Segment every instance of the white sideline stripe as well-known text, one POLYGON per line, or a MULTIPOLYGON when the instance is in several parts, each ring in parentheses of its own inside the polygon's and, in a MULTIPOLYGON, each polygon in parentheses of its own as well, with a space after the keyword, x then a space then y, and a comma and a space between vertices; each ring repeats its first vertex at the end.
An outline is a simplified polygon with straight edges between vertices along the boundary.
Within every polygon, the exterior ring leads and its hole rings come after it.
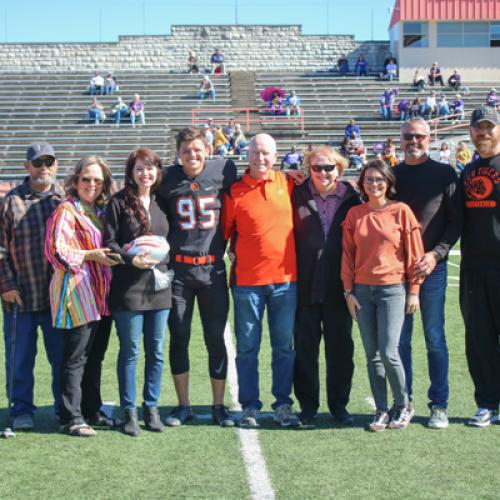
POLYGON ((461 255, 460 250, 450 250, 449 255, 458 256, 460 256, 461 255))
POLYGON ((451 280, 459 280, 459 277, 457 276, 448 276, 448 279, 451 280))
MULTIPOLYGON (((259 435, 257 430, 251 429, 238 429, 242 457, 244 462, 248 482, 252 499, 257 500, 275 500, 275 494, 268 473, 266 465, 259 442, 259 435)), ((228 358, 228 369, 227 380, 234 408, 239 411, 241 407, 238 402, 238 387, 235 360, 236 352, 232 341, 229 323, 227 322, 224 335, 228 358)))

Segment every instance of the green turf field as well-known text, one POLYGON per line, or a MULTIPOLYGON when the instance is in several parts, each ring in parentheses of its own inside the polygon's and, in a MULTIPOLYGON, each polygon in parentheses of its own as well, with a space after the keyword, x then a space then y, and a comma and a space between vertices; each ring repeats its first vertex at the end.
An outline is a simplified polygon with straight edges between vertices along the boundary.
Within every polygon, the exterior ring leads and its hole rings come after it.
MULTIPOLYGON (((356 367, 350 409, 358 417, 355 428, 335 428, 328 417, 324 401, 317 428, 309 430, 282 430, 266 419, 258 433, 266 466, 277 499, 317 499, 324 498, 353 499, 432 498, 497 499, 500 495, 500 426, 478 429, 466 427, 465 421, 475 410, 473 391, 464 356, 464 333, 458 306, 458 287, 450 286, 447 297, 447 331, 450 353, 450 427, 445 430, 431 430, 424 427, 428 415, 426 393, 428 380, 424 346, 419 321, 414 337, 415 404, 417 415, 407 430, 376 434, 363 431, 372 411, 366 399, 370 395, 362 347, 356 329, 356 367)), ((0 499, 46 498, 57 499, 90 498, 95 499, 180 498, 235 499, 251 497, 240 449, 240 433, 249 432, 215 427, 206 419, 158 434, 143 431, 138 438, 132 438, 115 431, 101 431, 94 439, 80 439, 57 434, 57 426, 50 409, 48 366, 40 343, 36 374, 37 430, 32 433, 18 433, 16 438, 0 441, 1 466, 0 499)), ((197 413, 206 414, 211 401, 207 370, 207 359, 199 325, 196 320, 191 346, 192 374, 191 399, 197 413)), ((117 339, 113 336, 105 363, 103 398, 111 402, 118 399, 115 371, 117 339)), ((264 336, 261 358, 261 388, 266 412, 270 407, 270 357, 268 337, 264 336)), ((175 403, 173 386, 166 363, 161 409, 164 416, 175 403)), ((2 423, 6 418, 6 400, 2 398, 0 416, 2 423)), ((458 276, 458 267, 449 266, 450 276, 458 276)), ((0 378, 3 387, 5 375, 2 371, 0 378)), ((450 260, 457 264, 457 256, 450 260)), ((3 359, 3 344, 0 353, 3 359)))

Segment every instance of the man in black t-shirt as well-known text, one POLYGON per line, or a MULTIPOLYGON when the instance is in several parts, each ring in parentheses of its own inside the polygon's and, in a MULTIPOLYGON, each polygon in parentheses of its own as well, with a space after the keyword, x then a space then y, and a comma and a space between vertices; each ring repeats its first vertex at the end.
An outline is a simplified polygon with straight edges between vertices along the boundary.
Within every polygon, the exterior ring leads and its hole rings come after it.
MULTIPOLYGON (((425 278, 419 293, 422 320, 427 352, 430 382, 428 393, 430 413, 428 427, 441 429, 449 426, 446 411, 449 396, 448 375, 449 360, 444 328, 445 320, 444 311, 447 280, 447 258, 449 251, 459 238, 461 225, 461 214, 458 196, 458 179, 452 167, 435 161, 429 158, 430 138, 430 127, 422 117, 407 120, 402 126, 401 135, 401 148, 404 152, 404 161, 395 167, 397 199, 409 205, 421 225, 425 254, 416 264, 415 274, 425 278)), ((412 379, 411 342, 413 327, 413 315, 407 315, 402 330, 399 348, 405 371, 408 393, 412 397, 412 379)), ((412 407, 411 416, 415 412, 412 407)))
POLYGON ((170 364, 179 404, 166 419, 166 424, 172 426, 181 425, 193 416, 189 399, 189 364, 188 351, 194 303, 197 298, 208 355, 213 399, 212 413, 214 421, 222 426, 234 426, 234 419, 223 404, 227 366, 227 354, 224 341, 224 332, 228 316, 229 304, 225 264, 223 260, 226 244, 220 228, 220 215, 223 193, 235 181, 237 176, 235 164, 231 161, 206 159, 210 149, 200 131, 195 128, 185 128, 177 136, 177 153, 181 163, 168 167, 157 193, 160 205, 168 217, 170 229, 167 238, 170 245, 172 267, 175 274, 172 286, 172 309, 169 316, 170 340, 170 364))
POLYGON ((474 397, 479 410, 469 419, 469 426, 484 427, 499 421, 498 412, 500 401, 500 206, 500 115, 494 108, 486 106, 477 109, 472 113, 470 131, 471 139, 481 157, 466 166, 461 178, 464 207, 464 220, 461 245, 460 305, 465 325, 466 353, 469 369, 475 388, 474 397))

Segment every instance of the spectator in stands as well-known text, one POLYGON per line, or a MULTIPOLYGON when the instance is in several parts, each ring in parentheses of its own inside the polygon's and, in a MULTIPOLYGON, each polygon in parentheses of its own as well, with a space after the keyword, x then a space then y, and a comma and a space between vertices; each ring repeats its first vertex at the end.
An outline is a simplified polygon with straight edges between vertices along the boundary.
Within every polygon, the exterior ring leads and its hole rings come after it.
POLYGON ((203 100, 209 98, 211 98, 214 103, 216 99, 216 93, 213 84, 208 75, 205 75, 202 80, 199 86, 198 93, 198 99, 203 100))
POLYGON ((358 78, 361 76, 368 76, 368 64, 363 54, 360 54, 355 64, 355 73, 358 78))
POLYGON ((118 88, 116 80, 113 75, 109 73, 106 78, 105 85, 104 94, 111 95, 116 91, 118 90, 118 88))
POLYGON ((285 103, 286 111, 286 115, 289 119, 293 113, 297 118, 301 118, 301 101, 299 96, 297 95, 295 90, 292 90, 290 94, 286 99, 285 103))
POLYGON ((439 162, 447 164, 451 164, 451 152, 446 142, 442 142, 439 153, 439 162))
POLYGON ((395 56, 391 53, 390 53, 385 57, 384 62, 384 69, 385 69, 387 65, 391 62, 391 59, 397 66, 397 60, 395 56))
POLYGON ((458 71, 458 69, 454 69, 452 74, 448 79, 448 86, 456 92, 460 91, 461 81, 461 77, 458 71))
POLYGON ((235 125, 234 142, 234 153, 237 155, 241 155, 247 151, 248 147, 248 142, 242 129, 240 124, 236 123, 235 125))
POLYGON ((383 151, 380 159, 381 159, 387 163, 392 167, 396 166, 399 162, 399 161, 396 155, 396 147, 391 137, 388 137, 385 142, 383 151))
POLYGON ((140 126, 145 124, 144 102, 140 98, 139 94, 134 94, 134 99, 130 102, 129 107, 130 118, 132 126, 132 128, 135 128, 136 121, 138 121, 140 126))
POLYGON ((472 151, 468 148, 466 143, 464 141, 460 141, 457 146, 455 160, 456 158, 456 166, 458 170, 463 171, 466 165, 471 161, 472 157, 472 151))
POLYGON ((300 170, 303 159, 302 155, 297 151, 295 145, 292 145, 289 152, 285 154, 281 162, 281 169, 300 170))
POLYGON ((219 48, 216 48, 210 59, 210 61, 212 69, 212 74, 225 74, 225 69, 224 56, 222 52, 221 52, 219 48))
POLYGON ((84 419, 89 417, 84 408, 91 406, 90 419, 93 425, 110 427, 114 424, 108 417, 100 413, 102 403, 99 390, 102 361, 108 345, 111 329, 108 299, 111 277, 110 266, 117 264, 116 255, 103 245, 104 211, 111 189, 111 173, 106 163, 100 157, 88 156, 80 160, 65 185, 68 198, 55 209, 48 221, 45 242, 45 254, 53 269, 50 291, 52 323, 65 343, 61 368, 61 410, 60 415, 61 431, 72 436, 84 437, 95 436, 96 432, 84 419))
POLYGON ((411 315, 419 309, 419 292, 422 279, 414 270, 414 266, 424 253, 419 223, 408 205, 394 200, 396 192, 393 170, 380 160, 371 160, 362 170, 358 183, 359 190, 366 203, 350 209, 343 224, 341 275, 346 303, 351 316, 358 323, 366 355, 368 374, 376 411, 368 430, 376 432, 389 428, 402 429, 407 427, 414 413, 406 386, 405 373, 398 346, 405 314, 411 315), (389 410, 387 394, 387 380, 391 388, 394 401, 393 411, 389 410))
POLYGON ((350 119, 350 120, 349 124, 345 127, 344 133, 344 137, 346 137, 350 139, 353 137, 353 133, 356 133, 357 137, 361 137, 361 133, 360 126, 356 124, 355 119, 350 119))
POLYGON ((117 100, 112 109, 112 115, 114 118, 116 127, 119 127, 122 118, 126 117, 127 116, 129 111, 129 107, 124 102, 120 96, 117 99, 117 100))
POLYGON ((234 141, 235 129, 236 131, 235 124, 235 120, 230 118, 227 124, 223 129, 223 132, 232 147, 233 147, 234 141))
POLYGON ((345 53, 342 53, 340 57, 337 61, 337 66, 339 71, 342 76, 346 76, 348 74, 349 70, 349 64, 348 59, 345 53))
POLYGON ((441 73, 440 67, 439 67, 437 62, 434 62, 431 67, 429 71, 428 79, 431 86, 434 86, 436 82, 439 82, 441 86, 444 86, 443 79, 441 73))
POLYGON ((295 323, 294 340, 296 354, 294 384, 295 392, 301 408, 300 420, 303 425, 311 425, 320 405, 319 352, 320 342, 323 335, 327 377, 326 388, 328 407, 336 423, 343 425, 352 425, 353 418, 346 409, 349 399, 354 368, 353 358, 352 321, 345 303, 340 277, 342 236, 341 226, 349 209, 362 202, 350 183, 339 180, 347 166, 347 160, 329 146, 319 146, 305 156, 304 167, 310 178, 293 190, 292 198, 297 259, 297 292, 298 305, 295 323))
POLYGON ((356 132, 353 132, 352 136, 349 142, 349 150, 348 148, 349 156, 349 161, 350 165, 358 170, 360 170, 366 161, 365 149, 361 138, 357 136, 356 132))
POLYGON ((158 409, 162 377, 164 344, 171 301, 171 288, 168 284, 167 266, 168 256, 161 262, 146 255, 131 255, 123 249, 138 237, 149 235, 165 238, 169 229, 167 218, 160 208, 155 193, 162 179, 162 167, 160 159, 151 149, 139 147, 130 154, 126 162, 124 188, 113 196, 106 210, 105 244, 122 257, 123 264, 113 269, 110 296, 110 307, 115 323, 120 345, 117 367, 119 384, 120 406, 124 414, 123 433, 136 437, 140 431, 137 419, 136 400, 136 373, 141 343, 143 343, 145 353, 143 395, 143 410, 146 429, 161 433, 164 429, 158 409), (159 275, 166 279, 162 287, 155 278, 159 275))
POLYGON ((413 86, 416 87, 419 92, 421 92, 425 89, 426 85, 426 80, 425 76, 421 74, 418 68, 415 72, 413 80, 413 86))
POLYGON ((393 108, 397 93, 396 89, 386 89, 381 97, 380 102, 381 111, 383 116, 385 120, 392 120, 392 108, 393 108))
POLYGON ((409 99, 401 99, 398 104, 397 107, 398 110, 400 115, 400 121, 404 121, 409 118, 411 105, 409 99))
POLYGON ((416 97, 411 104, 410 109, 410 118, 421 116, 421 114, 423 110, 423 106, 421 102, 421 97, 416 97))
POLYGON ((51 274, 50 266, 44 255, 44 247, 47 219, 64 198, 63 191, 54 183, 58 164, 53 147, 45 141, 36 141, 28 147, 24 164, 27 176, 21 184, 8 192, 0 205, 0 246, 3 252, 0 261, 0 290, 3 313, 3 329, 5 344, 5 381, 11 405, 9 409, 13 430, 32 430, 34 426, 33 416, 36 409, 34 402, 34 370, 37 351, 38 327, 42 330, 45 350, 51 369, 51 384, 55 412, 58 416, 60 409, 60 368, 63 352, 63 338, 51 324, 49 293, 49 285, 51 274))
POLYGON ((495 88, 491 88, 486 98, 486 105, 491 106, 495 108, 499 105, 499 99, 495 88))
POLYGON ((423 116, 428 120, 430 120, 431 119, 433 114, 436 115, 437 113, 437 104, 435 91, 431 91, 429 95, 427 97, 424 104, 423 116))
POLYGON ((213 155, 214 153, 214 133, 213 133, 209 123, 206 123, 203 128, 202 133, 210 150, 208 154, 213 155))
POLYGON ((224 134, 221 126, 217 125, 215 128, 214 145, 215 154, 217 155, 224 156, 228 153, 230 146, 229 140, 227 138, 224 134))
POLYGON ((397 78, 398 67, 394 59, 390 59, 389 63, 385 66, 386 75, 390 82, 397 78))
POLYGON ((456 94, 452 106, 455 116, 456 114, 455 119, 465 120, 465 113, 464 102, 460 94, 456 94))
POLYGON ((93 120, 96 125, 98 125, 106 119, 104 111, 104 107, 99 103, 96 97, 93 97, 92 102, 88 109, 88 119, 93 120))
POLYGON ((445 95, 446 94, 441 94, 439 99, 437 102, 437 112, 438 116, 447 118, 450 113, 450 107, 445 95))
POLYGON ((188 57, 188 73, 193 74, 198 74, 199 72, 199 68, 198 57, 195 51, 193 50, 189 50, 188 57))
POLYGON ((274 92, 269 102, 269 106, 271 110, 272 115, 279 115, 282 113, 283 109, 283 99, 279 93, 280 92, 274 92))
POLYGON ((102 94, 104 91, 105 82, 104 79, 98 70, 95 71, 95 75, 90 81, 90 83, 88 87, 88 93, 91 95, 102 94))

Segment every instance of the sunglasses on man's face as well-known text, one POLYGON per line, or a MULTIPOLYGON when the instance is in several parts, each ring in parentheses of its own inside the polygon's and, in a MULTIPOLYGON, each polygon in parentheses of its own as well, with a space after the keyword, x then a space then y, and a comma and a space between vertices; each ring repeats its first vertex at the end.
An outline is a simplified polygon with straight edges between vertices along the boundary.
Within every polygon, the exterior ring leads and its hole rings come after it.
POLYGON ((56 160, 54 157, 48 157, 44 158, 38 158, 31 161, 31 164, 36 168, 41 168, 43 164, 47 167, 52 167, 54 164, 56 160))
POLYGON ((422 134, 420 134, 404 133, 403 136, 404 140, 409 141, 413 141, 415 138, 418 142, 423 141, 423 140, 429 136, 422 134))
POLYGON ((331 164, 329 165, 311 165, 311 168, 313 171, 318 173, 322 171, 328 172, 332 172, 336 167, 336 165, 335 164, 331 164))

